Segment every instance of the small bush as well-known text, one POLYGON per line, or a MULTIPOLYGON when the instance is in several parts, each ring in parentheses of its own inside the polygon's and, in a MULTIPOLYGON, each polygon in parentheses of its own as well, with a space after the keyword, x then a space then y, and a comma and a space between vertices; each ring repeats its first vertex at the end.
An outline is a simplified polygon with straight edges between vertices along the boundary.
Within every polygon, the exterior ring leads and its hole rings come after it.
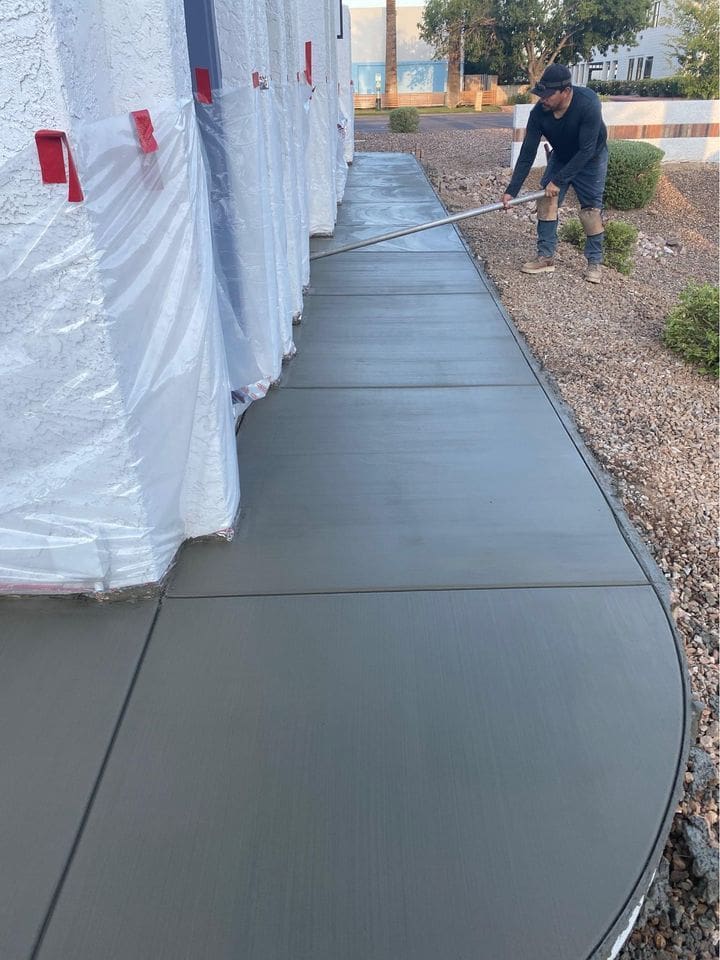
POLYGON ((719 357, 719 344, 718 327, 720 308, 718 287, 708 283, 700 285, 691 283, 681 293, 678 304, 667 318, 663 338, 667 345, 686 359, 696 364, 706 373, 718 375, 719 357))
POLYGON ((677 77, 668 77, 666 78, 654 78, 634 80, 616 80, 612 81, 592 80, 586 85, 600 95, 643 96, 661 98, 687 98, 681 79, 677 77))
POLYGON ((559 229, 559 238, 563 241, 567 242, 577 247, 582 250, 585 243, 585 232, 579 219, 573 218, 561 225, 559 229))
POLYGON ((510 96, 507 100, 507 105, 528 104, 533 101, 533 96, 528 92, 522 92, 510 96))
POLYGON ((402 133, 412 133, 417 132, 420 120, 420 115, 417 109, 413 107, 401 107, 392 110, 389 115, 389 122, 391 131, 402 133))
POLYGON ((633 268, 633 255, 638 236, 638 231, 634 226, 626 222, 613 220, 606 223, 603 248, 603 261, 605 265, 613 268, 622 274, 629 275, 633 268))
MULTIPOLYGON (((623 221, 610 221, 605 224, 603 251, 603 263, 623 274, 628 275, 632 272, 633 264, 632 256, 637 239, 638 233, 635 227, 623 221)), ((584 249, 586 236, 580 219, 573 218, 562 225, 559 230, 560 239, 575 246, 580 250, 584 249)))
POLYGON ((661 174, 661 162, 664 152, 651 144, 639 141, 614 140, 608 142, 609 157, 604 199, 606 205, 621 210, 635 209, 645 207, 654 196, 661 174))

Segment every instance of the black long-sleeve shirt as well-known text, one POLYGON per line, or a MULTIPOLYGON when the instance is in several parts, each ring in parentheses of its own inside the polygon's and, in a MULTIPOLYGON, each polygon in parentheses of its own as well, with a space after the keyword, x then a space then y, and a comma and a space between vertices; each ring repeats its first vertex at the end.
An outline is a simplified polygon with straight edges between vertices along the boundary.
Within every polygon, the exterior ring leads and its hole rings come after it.
POLYGON ((553 173, 553 182, 559 186, 571 181, 575 173, 600 154, 607 142, 607 129, 602 119, 600 99, 595 92, 585 87, 573 87, 572 100, 565 114, 557 120, 551 111, 544 110, 538 101, 530 113, 522 147, 506 192, 514 197, 519 192, 532 166, 542 135, 551 144, 555 162, 563 165, 553 173))

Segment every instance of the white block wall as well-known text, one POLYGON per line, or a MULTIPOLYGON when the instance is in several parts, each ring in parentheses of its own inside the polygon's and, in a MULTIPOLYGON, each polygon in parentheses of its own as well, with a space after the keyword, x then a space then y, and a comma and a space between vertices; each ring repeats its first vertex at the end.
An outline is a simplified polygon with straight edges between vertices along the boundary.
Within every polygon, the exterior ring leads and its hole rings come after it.
MULTIPOLYGON (((608 101, 602 103, 603 118, 609 130, 613 127, 662 125, 666 126, 696 124, 717 124, 720 120, 720 101, 655 100, 623 101, 608 101)), ((623 132, 622 139, 643 139, 665 150, 664 162, 686 161, 701 162, 718 162, 720 158, 720 142, 717 137, 703 136, 673 136, 659 137, 628 136, 623 132)), ((514 131, 526 129, 532 105, 516 105, 514 109, 513 122, 514 131)), ((547 161, 542 143, 537 152, 533 167, 544 167, 547 161)), ((512 165, 516 163, 523 142, 515 139, 512 145, 512 165)))

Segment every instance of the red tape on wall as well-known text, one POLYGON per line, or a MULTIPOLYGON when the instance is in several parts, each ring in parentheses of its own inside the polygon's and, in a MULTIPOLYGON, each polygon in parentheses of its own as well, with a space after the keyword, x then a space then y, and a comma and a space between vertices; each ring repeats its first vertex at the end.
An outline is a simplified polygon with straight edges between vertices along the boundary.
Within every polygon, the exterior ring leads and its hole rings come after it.
POLYGON ((198 101, 202 103, 209 104, 213 102, 209 68, 198 68, 195 71, 197 94, 198 101))
POLYGON ((136 129, 141 150, 145 153, 157 152, 158 144, 153 134, 154 130, 149 111, 145 110, 131 112, 136 129))
POLYGON ((65 131, 49 130, 38 130, 35 135, 36 142, 41 170, 42 182, 46 184, 69 184, 68 197, 68 202, 82 202, 84 197, 65 131), (68 169, 66 173, 63 145, 67 152, 68 164, 68 169))
POLYGON ((312 41, 307 41, 305 44, 305 77, 308 85, 312 86, 312 41))

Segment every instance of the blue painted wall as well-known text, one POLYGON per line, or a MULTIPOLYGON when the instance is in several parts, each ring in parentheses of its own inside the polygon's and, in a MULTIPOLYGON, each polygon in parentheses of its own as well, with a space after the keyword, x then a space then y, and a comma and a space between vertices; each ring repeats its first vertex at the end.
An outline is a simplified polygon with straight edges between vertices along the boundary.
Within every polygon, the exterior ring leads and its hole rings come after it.
MULTIPOLYGON (((403 61, 398 63, 398 93, 442 92, 446 89, 447 73, 447 61, 403 61)), ((381 74, 381 91, 385 92, 385 62, 353 63, 352 70, 355 94, 375 94, 375 74, 381 74)))

